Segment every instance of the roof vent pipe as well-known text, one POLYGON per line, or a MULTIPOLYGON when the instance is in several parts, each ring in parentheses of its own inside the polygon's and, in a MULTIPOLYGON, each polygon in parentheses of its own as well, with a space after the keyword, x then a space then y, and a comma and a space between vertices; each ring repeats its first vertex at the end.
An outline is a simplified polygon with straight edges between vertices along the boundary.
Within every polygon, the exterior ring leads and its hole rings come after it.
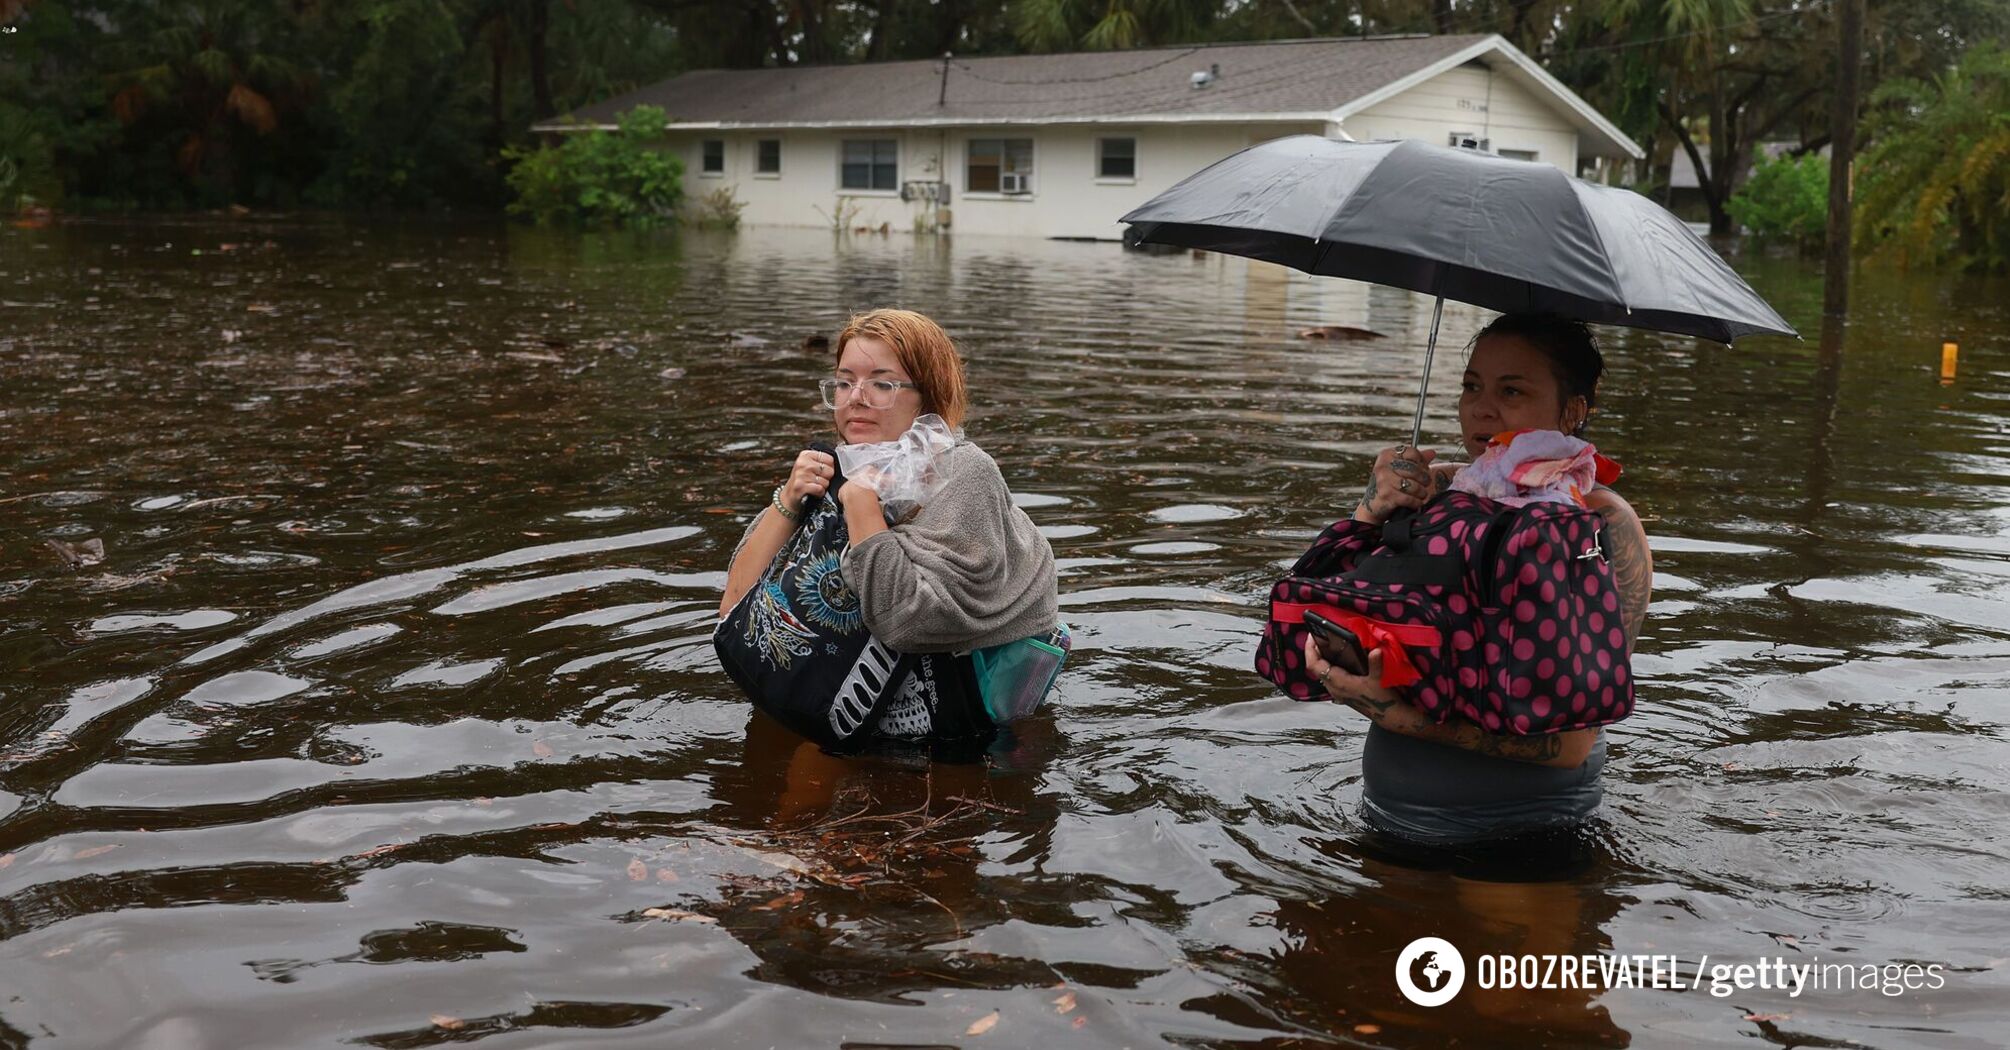
POLYGON ((1219 64, 1212 64, 1209 70, 1193 72, 1190 77, 1190 84, 1193 89, 1198 90, 1208 87, 1220 76, 1219 64))

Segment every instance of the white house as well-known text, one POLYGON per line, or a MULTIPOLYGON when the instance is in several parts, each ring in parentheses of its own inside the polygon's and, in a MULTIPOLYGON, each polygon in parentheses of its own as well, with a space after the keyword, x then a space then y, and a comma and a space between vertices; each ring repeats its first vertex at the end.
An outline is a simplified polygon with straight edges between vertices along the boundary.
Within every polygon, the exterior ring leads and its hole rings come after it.
POLYGON ((1497 34, 1327 39, 1082 53, 691 72, 536 126, 550 132, 613 127, 617 114, 644 103, 667 110, 672 144, 686 164, 685 190, 693 198, 727 188, 744 206, 742 221, 756 224, 865 226, 1100 239, 1120 238, 1119 215, 1209 163, 1255 143, 1291 134, 1464 143, 1579 173, 1607 158, 1640 157, 1642 149, 1599 113, 1497 34))

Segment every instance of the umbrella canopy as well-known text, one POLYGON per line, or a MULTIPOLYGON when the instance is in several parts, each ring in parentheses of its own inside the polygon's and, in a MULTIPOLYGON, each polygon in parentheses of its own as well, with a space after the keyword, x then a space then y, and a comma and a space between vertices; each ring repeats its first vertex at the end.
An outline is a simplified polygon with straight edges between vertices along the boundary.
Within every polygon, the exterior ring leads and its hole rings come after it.
POLYGON ((1122 217, 1131 244, 1156 243, 1203 249, 1270 261, 1315 274, 1393 285, 1502 312, 1554 313, 1590 322, 1685 334, 1726 342, 1757 333, 1798 334, 1709 247, 1675 217, 1637 192, 1587 183, 1544 164, 1413 142, 1344 142, 1303 134, 1253 146, 1196 173, 1122 217))

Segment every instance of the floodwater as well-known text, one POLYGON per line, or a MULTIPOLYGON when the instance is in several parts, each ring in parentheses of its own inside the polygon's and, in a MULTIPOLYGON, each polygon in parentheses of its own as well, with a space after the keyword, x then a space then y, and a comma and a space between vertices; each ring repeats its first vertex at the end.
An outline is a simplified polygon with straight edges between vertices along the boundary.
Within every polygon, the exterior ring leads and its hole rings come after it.
MULTIPOLYGON (((815 230, 571 237, 487 225, 300 220, 82 223, 0 237, 0 1045, 67 1047, 518 1046, 1979 1046, 1999 1043, 2010 1011, 2010 390, 2010 283, 1869 272, 1841 358, 1817 352, 1819 278, 1801 261, 1751 254, 1737 263, 1809 338, 1738 346, 1613 331, 1598 438, 1654 538, 1658 590, 1638 656, 1639 713, 1612 730, 1606 806, 1567 865, 1413 856, 1376 839, 1357 816, 1362 720, 1344 707, 1282 700, 1249 670, 1265 583, 1359 493, 1366 456, 1405 435, 1430 311, 1421 298, 1220 260, 1021 239, 843 238, 815 230), (1076 649, 1051 704, 987 768, 835 763, 753 718, 715 663, 708 635, 730 549, 801 443, 821 430, 812 385, 828 362, 800 345, 855 309, 889 303, 931 312, 964 343, 976 400, 970 426, 1054 544, 1076 649), (1479 989, 1479 957, 1498 953, 1675 956, 1679 980, 1599 991, 1479 989), (1432 1010, 1395 993, 1397 951, 1425 934, 1450 940, 1468 960, 1467 991, 1432 1010), (1710 987, 1693 969, 1772 961, 1879 969, 1865 988, 1710 987), (1318 324, 1368 327, 1377 341, 1300 339, 1318 324), (1960 344, 1958 376, 1939 382, 1941 343, 1960 344)), ((1450 448, 1459 348, 1483 318, 1454 307, 1435 377, 1430 430, 1450 448)))

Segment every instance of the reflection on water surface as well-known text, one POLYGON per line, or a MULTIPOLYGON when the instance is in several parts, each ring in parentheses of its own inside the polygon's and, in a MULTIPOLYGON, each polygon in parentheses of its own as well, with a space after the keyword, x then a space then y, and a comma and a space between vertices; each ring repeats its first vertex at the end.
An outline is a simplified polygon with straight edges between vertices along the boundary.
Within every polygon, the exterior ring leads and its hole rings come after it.
MULTIPOLYGON (((617 1044, 1384 1045, 1981 1045, 2002 1020, 2010 709, 2010 365, 2003 284, 1868 274, 1841 364, 1788 340, 1719 346, 1617 331, 1597 435, 1654 538, 1658 596, 1639 655, 1640 713, 1614 731, 1604 820, 1551 852, 1546 883, 1497 858, 1416 858, 1369 835, 1355 816, 1361 725, 1349 711, 1276 699, 1248 670, 1261 591, 1320 526, 1352 505, 1365 455, 1406 433, 1428 311, 1410 295, 1214 260, 1023 240, 856 238, 806 231, 570 238, 476 225, 93 223, 0 235, 0 656, 0 1044, 95 1046, 617 1044), (714 664, 708 636, 730 546, 818 418, 806 334, 832 331, 850 309, 896 303, 931 312, 965 343, 977 404, 970 425, 1055 546, 1076 650, 1056 700, 989 769, 835 763, 750 717, 714 664), (1945 964, 1948 986, 1931 994, 1469 993, 1435 1011, 1403 1003, 1390 982, 1397 950, 1428 933, 1477 953, 1641 953, 1945 964), (1383 339, 1306 341, 1298 333, 1328 323, 1375 330, 1383 339), (1942 339, 1963 344, 1958 381, 1935 382, 1942 339)), ((1794 260, 1745 258, 1749 276, 1802 330, 1817 331, 1818 280, 1794 260)), ((1456 353, 1434 375, 1433 428, 1450 448, 1456 353)), ((1448 313, 1456 342, 1482 318, 1448 313)))

